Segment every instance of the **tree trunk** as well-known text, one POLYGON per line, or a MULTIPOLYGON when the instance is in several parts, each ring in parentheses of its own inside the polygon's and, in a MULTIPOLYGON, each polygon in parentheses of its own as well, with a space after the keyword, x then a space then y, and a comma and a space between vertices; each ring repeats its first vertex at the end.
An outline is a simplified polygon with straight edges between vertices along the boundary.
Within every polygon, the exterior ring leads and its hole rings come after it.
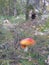
POLYGON ((38 10, 40 7, 40 0, 35 0, 35 5, 38 10))
POLYGON ((26 5, 26 20, 28 20, 28 14, 29 16, 28 12, 28 8, 29 0, 27 0, 26 5))
POLYGON ((43 12, 46 10, 46 5, 45 0, 44 0, 43 7, 42 13, 43 12))
POLYGON ((15 17, 17 15, 16 4, 16 0, 14 0, 14 13, 13 11, 15 17))

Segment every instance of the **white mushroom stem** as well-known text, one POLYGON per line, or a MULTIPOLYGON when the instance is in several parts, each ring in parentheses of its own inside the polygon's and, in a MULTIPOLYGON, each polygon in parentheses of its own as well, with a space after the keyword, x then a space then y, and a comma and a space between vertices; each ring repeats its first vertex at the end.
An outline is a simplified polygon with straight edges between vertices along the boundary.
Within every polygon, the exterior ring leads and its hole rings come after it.
POLYGON ((27 52, 28 51, 28 47, 27 46, 24 50, 24 52, 27 52))

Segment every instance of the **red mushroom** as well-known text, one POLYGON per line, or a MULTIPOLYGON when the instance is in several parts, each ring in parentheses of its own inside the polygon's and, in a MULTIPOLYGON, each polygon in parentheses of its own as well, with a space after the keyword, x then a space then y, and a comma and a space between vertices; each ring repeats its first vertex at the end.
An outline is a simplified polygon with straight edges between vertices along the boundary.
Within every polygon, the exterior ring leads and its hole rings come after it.
POLYGON ((27 47, 30 46, 35 45, 35 40, 31 38, 26 38, 22 40, 21 39, 20 44, 22 49, 26 49, 27 51, 27 47))

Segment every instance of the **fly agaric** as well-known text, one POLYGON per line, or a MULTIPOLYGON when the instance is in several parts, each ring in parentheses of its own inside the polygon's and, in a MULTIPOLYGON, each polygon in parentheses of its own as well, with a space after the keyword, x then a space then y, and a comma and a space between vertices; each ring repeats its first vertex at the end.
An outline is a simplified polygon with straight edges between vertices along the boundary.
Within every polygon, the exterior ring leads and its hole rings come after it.
POLYGON ((21 39, 20 43, 22 50, 23 48, 25 52, 26 51, 28 50, 28 46, 32 46, 33 45, 34 47, 35 43, 35 40, 31 38, 26 38, 22 40, 21 39))

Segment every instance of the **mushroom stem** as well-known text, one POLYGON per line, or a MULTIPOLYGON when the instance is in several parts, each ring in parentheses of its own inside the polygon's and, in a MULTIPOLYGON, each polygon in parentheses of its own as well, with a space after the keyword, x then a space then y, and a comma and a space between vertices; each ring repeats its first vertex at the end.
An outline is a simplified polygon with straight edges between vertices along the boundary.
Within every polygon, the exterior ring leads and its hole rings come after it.
POLYGON ((24 50, 24 52, 27 52, 28 51, 28 47, 27 46, 24 50))

